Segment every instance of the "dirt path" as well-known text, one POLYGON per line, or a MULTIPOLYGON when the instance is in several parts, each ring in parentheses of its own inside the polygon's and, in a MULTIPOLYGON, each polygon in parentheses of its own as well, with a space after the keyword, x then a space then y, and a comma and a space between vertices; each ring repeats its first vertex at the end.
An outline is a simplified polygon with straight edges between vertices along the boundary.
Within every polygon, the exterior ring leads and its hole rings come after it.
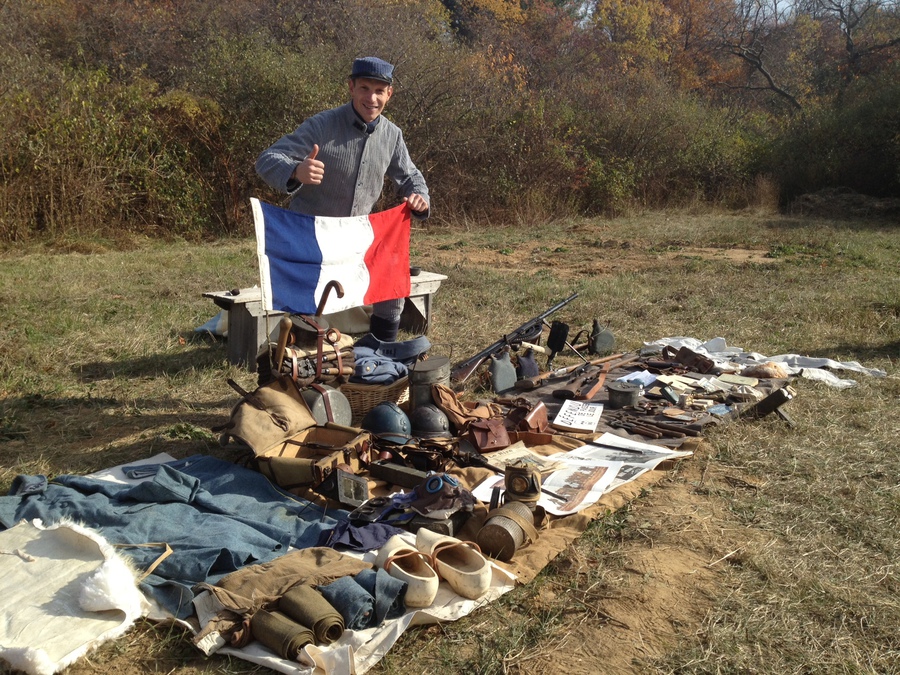
MULTIPOLYGON (((624 541, 600 562, 584 556, 577 544, 559 570, 569 576, 588 575, 590 566, 603 565, 610 573, 597 588, 574 597, 580 611, 587 608, 587 617, 571 626, 562 642, 530 663, 523 673, 586 675, 596 673, 601 665, 603 673, 627 673, 646 672, 649 662, 664 655, 673 644, 699 631, 709 610, 728 590, 726 575, 728 566, 740 562, 741 551, 761 538, 759 532, 733 524, 727 513, 727 502, 709 488, 717 485, 716 493, 732 488, 722 470, 707 462, 709 447, 704 445, 694 458, 682 462, 677 473, 654 486, 647 496, 639 498, 628 507, 629 524, 623 531, 624 541)), ((557 601, 554 591, 548 591, 547 602, 557 601)))

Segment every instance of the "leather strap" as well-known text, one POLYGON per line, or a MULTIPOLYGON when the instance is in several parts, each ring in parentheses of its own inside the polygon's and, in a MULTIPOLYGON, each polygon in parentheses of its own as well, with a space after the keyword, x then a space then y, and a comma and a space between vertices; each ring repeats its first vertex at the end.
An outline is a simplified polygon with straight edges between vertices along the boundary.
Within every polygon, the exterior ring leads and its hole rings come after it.
POLYGON ((528 541, 532 542, 536 541, 538 537, 538 533, 533 524, 527 520, 517 512, 503 507, 501 507, 489 515, 488 519, 498 516, 505 517, 513 521, 522 528, 528 541))
POLYGON ((411 557, 418 557, 430 567, 432 566, 432 558, 426 554, 416 550, 404 550, 394 555, 390 556, 384 561, 383 568, 386 572, 389 572, 390 568, 395 561, 411 557))
POLYGON ((142 581, 148 576, 167 558, 174 552, 169 544, 164 542, 152 542, 154 543, 134 544, 115 544, 115 548, 133 548, 156 547, 164 547, 164 550, 139 578, 138 582, 142 581))
MULTIPOLYGON (((325 407, 327 420, 329 422, 335 422, 335 421, 328 392, 323 386, 313 381, 310 386, 321 395, 325 407)), ((317 370, 321 370, 320 364, 317 370)))
POLYGON ((433 549, 431 555, 431 565, 440 580, 444 579, 438 564, 438 556, 443 552, 450 549, 462 546, 467 546, 481 553, 481 548, 477 543, 458 540, 459 541, 448 541, 437 544, 433 549))
POLYGON ((335 354, 339 378, 343 373, 343 364, 340 350, 338 343, 342 336, 338 330, 334 328, 330 328, 325 334, 325 338, 331 346, 335 354))

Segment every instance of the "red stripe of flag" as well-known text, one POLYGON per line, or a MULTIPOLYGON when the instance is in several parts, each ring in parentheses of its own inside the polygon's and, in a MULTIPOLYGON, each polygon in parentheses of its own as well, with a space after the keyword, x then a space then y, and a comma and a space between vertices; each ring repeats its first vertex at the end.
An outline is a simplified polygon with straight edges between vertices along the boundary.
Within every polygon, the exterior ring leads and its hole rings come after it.
POLYGON ((370 215, 369 220, 373 230, 374 239, 364 258, 370 277, 369 287, 365 295, 365 303, 369 304, 380 301, 406 297, 410 294, 409 255, 409 246, 411 227, 411 210, 405 203, 389 210, 370 215))

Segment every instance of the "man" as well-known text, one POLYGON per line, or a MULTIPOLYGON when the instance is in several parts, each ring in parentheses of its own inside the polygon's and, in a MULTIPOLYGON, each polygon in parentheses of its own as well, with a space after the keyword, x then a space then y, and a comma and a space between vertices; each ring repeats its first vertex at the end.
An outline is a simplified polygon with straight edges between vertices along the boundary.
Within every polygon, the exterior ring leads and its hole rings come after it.
MULTIPOLYGON (((381 195, 385 176, 391 179, 399 196, 408 203, 414 216, 423 220, 429 215, 430 205, 428 190, 423 176, 411 160, 400 129, 381 115, 392 95, 393 66, 380 58, 364 57, 355 60, 348 81, 350 101, 342 106, 322 112, 304 121, 294 132, 283 137, 260 155, 256 163, 256 171, 268 185, 291 195, 290 209, 307 215, 340 217, 368 215, 381 195)), ((369 330, 381 341, 396 341, 404 299, 375 303, 369 330)))

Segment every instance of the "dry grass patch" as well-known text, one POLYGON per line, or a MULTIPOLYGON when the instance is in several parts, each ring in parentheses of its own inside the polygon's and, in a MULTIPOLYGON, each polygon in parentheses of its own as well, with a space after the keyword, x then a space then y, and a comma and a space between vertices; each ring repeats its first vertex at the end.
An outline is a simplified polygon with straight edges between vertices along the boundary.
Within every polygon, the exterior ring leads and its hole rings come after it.
MULTIPOLYGON (((887 379, 848 373, 859 385, 844 391, 802 380, 788 409, 797 425, 792 429, 774 417, 714 429, 698 453, 626 507, 599 520, 532 582, 454 624, 413 630, 375 667, 377 673, 814 672, 900 672, 900 585, 897 575, 900 487, 897 469, 900 336, 900 230, 877 223, 812 220, 752 214, 668 213, 618 219, 541 223, 510 229, 436 227, 413 233, 414 263, 449 276, 436 298, 431 340, 461 360, 576 291, 580 297, 552 318, 568 322, 573 334, 596 318, 609 323, 622 351, 664 336, 725 337, 729 343, 770 355, 791 352, 859 362, 888 371, 887 379)), ((254 243, 233 240, 215 245, 160 244, 87 255, 6 255, 0 268, 0 298, 5 312, 0 332, 0 444, 4 459, 0 482, 4 490, 18 473, 84 473, 164 451, 178 457, 200 452, 235 460, 208 431, 225 420, 236 396, 224 381, 230 377, 251 389, 256 377, 226 363, 224 347, 192 332, 216 311, 202 292, 256 284, 254 243)), ((204 661, 180 631, 144 624, 72 668, 72 672, 146 673, 260 672, 256 666, 220 657, 204 661)), ((473 379, 470 393, 487 396, 473 379)))

